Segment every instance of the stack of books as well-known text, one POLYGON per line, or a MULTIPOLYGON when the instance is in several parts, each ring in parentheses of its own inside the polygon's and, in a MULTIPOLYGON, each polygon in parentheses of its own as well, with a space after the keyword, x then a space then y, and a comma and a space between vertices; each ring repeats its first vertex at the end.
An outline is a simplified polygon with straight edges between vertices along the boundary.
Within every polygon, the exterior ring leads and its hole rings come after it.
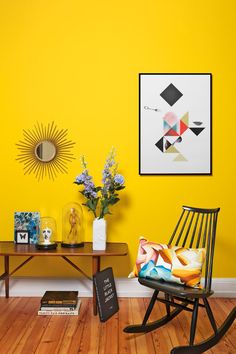
POLYGON ((79 309, 81 304, 81 300, 78 297, 78 291, 46 291, 41 300, 40 305, 41 305, 39 310, 38 311, 38 315, 78 315, 79 313, 79 309))

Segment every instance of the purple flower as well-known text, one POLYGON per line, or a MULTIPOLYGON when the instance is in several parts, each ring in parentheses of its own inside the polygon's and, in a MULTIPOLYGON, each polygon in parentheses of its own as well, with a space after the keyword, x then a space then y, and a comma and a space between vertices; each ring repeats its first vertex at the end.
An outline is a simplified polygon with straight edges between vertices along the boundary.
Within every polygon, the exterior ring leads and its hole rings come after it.
POLYGON ((111 214, 109 208, 118 202, 119 200, 117 192, 124 188, 124 177, 117 173, 118 166, 115 160, 115 151, 113 147, 105 163, 104 168, 102 172, 102 180, 103 186, 95 186, 92 176, 89 175, 89 171, 84 156, 81 157, 81 164, 83 168, 83 172, 76 177, 75 183, 79 184, 83 186, 83 190, 81 192, 87 200, 85 204, 90 211, 92 211, 95 217, 103 218, 107 214, 111 214))
POLYGON ((104 171, 103 169, 103 174, 102 175, 103 177, 102 182, 105 183, 106 179, 109 179, 107 178, 111 177, 111 172, 110 171, 105 169, 104 171))
POLYGON ((105 193, 106 195, 109 190, 111 186, 111 184, 110 180, 108 180, 104 182, 104 185, 102 189, 102 194, 104 195, 105 193))
POLYGON ((89 180, 90 181, 85 181, 84 184, 85 193, 88 194, 92 194, 92 192, 94 192, 95 187, 94 183, 89 180))
POLYGON ((125 181, 124 182, 124 177, 122 175, 118 174, 117 173, 114 177, 114 182, 117 184, 123 185, 125 181))

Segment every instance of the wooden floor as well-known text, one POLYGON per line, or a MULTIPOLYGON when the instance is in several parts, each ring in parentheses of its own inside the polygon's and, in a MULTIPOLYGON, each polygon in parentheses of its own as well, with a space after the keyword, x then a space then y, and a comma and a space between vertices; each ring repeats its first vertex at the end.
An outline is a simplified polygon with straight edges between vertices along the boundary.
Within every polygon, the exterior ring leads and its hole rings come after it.
MULTIPOLYGON (((189 324, 190 320, 189 313, 182 313, 170 323, 155 331, 146 334, 133 335, 124 333, 123 329, 127 324, 140 323, 148 303, 148 299, 138 298, 119 298, 120 311, 105 323, 100 323, 99 318, 92 315, 92 298, 82 298, 81 312, 79 316, 37 316, 40 298, 0 298, 0 354, 20 353, 29 354, 33 353, 42 354, 69 353, 67 354, 80 353, 86 354, 91 353, 123 354, 128 353, 148 354, 157 353, 164 354, 169 353, 173 346, 186 345, 189 332, 189 324)), ((236 354, 236 321, 227 334, 213 349, 206 352, 213 354, 236 354)), ((236 304, 236 299, 219 299, 213 298, 210 302, 218 324, 222 323, 229 312, 236 304)), ((212 332, 209 322, 206 317, 204 309, 199 309, 198 329, 195 340, 200 340, 209 336, 212 332)), ((156 303, 153 314, 160 317, 165 311, 164 305, 156 303)))

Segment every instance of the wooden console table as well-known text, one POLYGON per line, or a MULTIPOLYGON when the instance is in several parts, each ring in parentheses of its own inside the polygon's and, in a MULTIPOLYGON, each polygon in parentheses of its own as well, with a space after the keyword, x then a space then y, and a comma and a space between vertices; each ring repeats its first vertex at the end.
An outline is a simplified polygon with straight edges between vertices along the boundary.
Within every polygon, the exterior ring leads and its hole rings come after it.
MULTIPOLYGON (((30 261, 33 257, 38 256, 60 256, 73 267, 82 274, 89 279, 92 280, 92 277, 88 275, 81 269, 71 261, 68 257, 75 257, 88 256, 92 258, 92 273, 93 275, 99 271, 100 271, 100 261, 102 256, 108 257, 109 256, 124 256, 128 253, 128 248, 126 243, 107 243, 106 250, 102 251, 94 251, 92 248, 92 243, 88 242, 85 242, 84 247, 78 248, 63 248, 59 242, 56 249, 52 250, 37 250, 34 244, 29 244, 16 244, 12 242, 6 242, 2 241, 0 244, 0 256, 4 256, 4 264, 5 272, 0 276, 0 280, 5 280, 5 295, 8 299, 9 295, 9 280, 12 275, 23 266, 30 261), (17 267, 15 269, 10 271, 9 264, 9 256, 28 256, 28 258, 24 261, 17 267)), ((97 315, 97 304, 95 290, 93 285, 93 311, 94 315, 97 315)))

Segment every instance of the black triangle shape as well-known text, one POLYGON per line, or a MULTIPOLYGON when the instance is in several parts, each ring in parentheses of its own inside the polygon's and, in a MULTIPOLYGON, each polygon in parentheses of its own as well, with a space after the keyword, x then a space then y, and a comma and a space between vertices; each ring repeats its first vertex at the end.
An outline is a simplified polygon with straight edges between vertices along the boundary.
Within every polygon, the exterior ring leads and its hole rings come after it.
POLYGON ((164 151, 163 142, 163 138, 162 138, 155 144, 158 149, 163 152, 164 151))
POLYGON ((165 150, 166 150, 172 145, 166 138, 165 146, 165 150))
POLYGON ((203 127, 199 128, 193 127, 194 128, 189 128, 197 137, 205 128, 206 127, 201 128, 203 127))

